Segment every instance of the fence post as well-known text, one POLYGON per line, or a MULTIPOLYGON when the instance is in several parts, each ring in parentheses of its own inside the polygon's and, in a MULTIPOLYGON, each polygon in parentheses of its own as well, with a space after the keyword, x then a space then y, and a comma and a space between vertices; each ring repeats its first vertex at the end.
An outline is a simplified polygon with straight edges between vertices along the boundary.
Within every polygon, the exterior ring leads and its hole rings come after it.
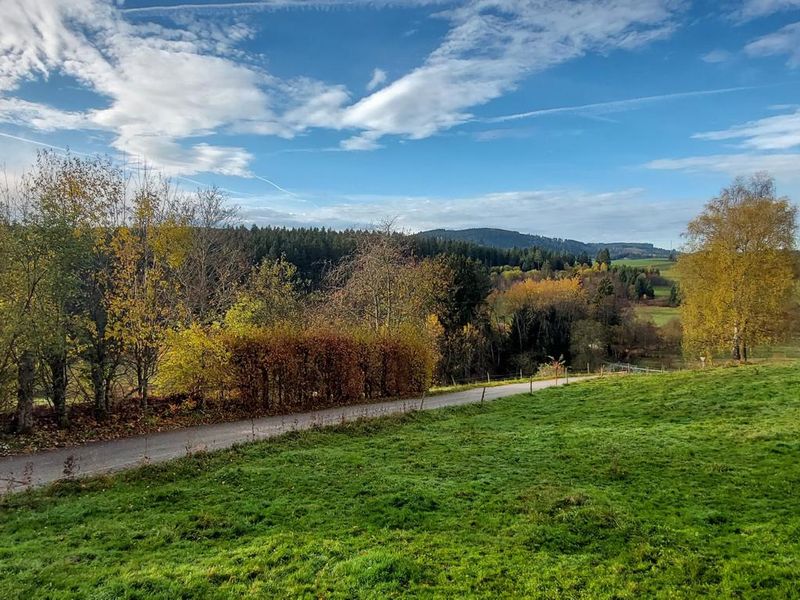
POLYGON ((491 379, 490 381, 490 375, 488 371, 487 374, 487 383, 490 383, 491 379))
POLYGON ((485 403, 484 402, 485 395, 486 389, 485 385, 483 388, 481 399, 481 404, 485 403))
POLYGON ((567 385, 569 381, 568 368, 568 367, 565 367, 565 383, 567 383, 567 385))
POLYGON ((532 391, 533 391, 532 387, 533 379, 533 374, 531 374, 530 379, 530 393, 532 396, 532 391))

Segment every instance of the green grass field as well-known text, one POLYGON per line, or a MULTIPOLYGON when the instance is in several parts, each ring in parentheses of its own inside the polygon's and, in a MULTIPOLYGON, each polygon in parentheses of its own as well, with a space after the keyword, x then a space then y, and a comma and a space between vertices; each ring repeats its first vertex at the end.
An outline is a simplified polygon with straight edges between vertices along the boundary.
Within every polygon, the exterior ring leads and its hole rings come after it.
POLYGON ((642 258, 638 259, 622 259, 614 260, 613 264, 633 266, 646 268, 651 267, 659 269, 661 275, 666 278, 675 281, 679 280, 675 267, 677 263, 666 259, 652 258, 642 258))
POLYGON ((637 317, 643 320, 650 320, 659 327, 664 325, 673 319, 680 318, 680 307, 659 306, 655 305, 640 304, 633 307, 637 317))
POLYGON ((469 407, 416 414, 301 434, 77 484, 5 498, 0 505, 0 598, 350 598, 425 597, 669 598, 702 596, 720 598, 783 598, 800 596, 800 363, 596 380, 469 407))

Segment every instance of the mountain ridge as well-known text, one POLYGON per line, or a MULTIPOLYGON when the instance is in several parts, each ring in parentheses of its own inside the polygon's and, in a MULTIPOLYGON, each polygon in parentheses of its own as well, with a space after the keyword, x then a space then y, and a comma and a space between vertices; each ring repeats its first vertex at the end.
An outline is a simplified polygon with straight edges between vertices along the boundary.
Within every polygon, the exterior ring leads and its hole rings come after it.
POLYGON ((468 228, 459 230, 443 229, 433 229, 418 233, 419 236, 466 242, 504 249, 537 247, 547 251, 570 253, 577 255, 585 252, 592 257, 602 249, 607 248, 613 259, 626 258, 659 258, 669 256, 670 250, 656 247, 653 243, 635 242, 586 242, 570 239, 549 237, 496 228, 468 228))

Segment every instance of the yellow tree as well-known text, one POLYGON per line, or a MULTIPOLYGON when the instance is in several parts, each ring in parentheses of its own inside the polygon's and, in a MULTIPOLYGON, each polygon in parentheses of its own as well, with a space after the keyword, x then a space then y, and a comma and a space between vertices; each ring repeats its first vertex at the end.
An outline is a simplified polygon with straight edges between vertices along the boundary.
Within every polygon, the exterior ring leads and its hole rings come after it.
POLYGON ((795 283, 796 261, 793 252, 797 227, 796 218, 797 210, 788 199, 776 197, 774 181, 766 175, 757 175, 748 179, 738 179, 707 204, 703 212, 689 223, 685 236, 687 240, 686 251, 679 259, 678 266, 681 278, 682 318, 684 329, 684 345, 687 352, 709 356, 716 352, 730 350, 733 359, 746 361, 748 349, 757 344, 774 343, 784 332, 795 283))
POLYGON ((137 392, 143 409, 147 408, 150 383, 164 350, 168 332, 180 326, 183 312, 179 297, 179 284, 177 273, 186 257, 188 232, 182 221, 179 205, 173 201, 168 182, 151 180, 146 178, 133 197, 132 215, 129 223, 115 231, 111 244, 114 260, 113 276, 114 285, 109 304, 109 319, 113 336, 120 344, 135 372, 137 392))
POLYGON ((240 292, 235 302, 225 315, 225 323, 233 331, 242 331, 254 327, 272 326, 280 323, 297 321, 301 319, 303 309, 300 283, 297 276, 297 268, 283 257, 275 260, 265 259, 251 271, 250 279, 240 292))

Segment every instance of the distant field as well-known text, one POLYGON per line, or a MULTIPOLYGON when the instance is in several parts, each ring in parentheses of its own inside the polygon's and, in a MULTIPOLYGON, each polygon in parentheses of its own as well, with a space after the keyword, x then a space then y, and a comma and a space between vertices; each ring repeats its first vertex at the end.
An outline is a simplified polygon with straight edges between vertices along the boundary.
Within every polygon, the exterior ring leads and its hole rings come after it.
POLYGON ((69 598, 509 598, 787 598, 800 596, 800 460, 800 363, 645 376, 611 377, 469 407, 416 414, 290 436, 209 455, 202 455, 82 484, 73 483, 0 501, 0 599, 69 598))
POLYGON ((680 307, 658 306, 641 304, 634 307, 636 316, 644 320, 651 320, 659 327, 664 325, 673 319, 680 318, 680 307))
POLYGON ((642 259, 624 259, 614 260, 613 264, 625 265, 639 267, 651 267, 659 269, 661 275, 668 279, 675 281, 679 279, 675 270, 676 262, 670 261, 665 259, 653 258, 644 258, 642 259))
MULTIPOLYGON (((659 327, 676 318, 680 318, 680 309, 675 307, 641 304, 634 307, 636 315, 643 320, 651 320, 659 327)), ((645 268, 650 267, 659 269, 662 276, 673 281, 679 280, 675 271, 676 263, 665 259, 653 258, 643 258, 641 259, 624 259, 614 260, 613 264, 625 265, 645 268)), ((655 300, 666 300, 670 296, 671 286, 654 286, 655 300)))

